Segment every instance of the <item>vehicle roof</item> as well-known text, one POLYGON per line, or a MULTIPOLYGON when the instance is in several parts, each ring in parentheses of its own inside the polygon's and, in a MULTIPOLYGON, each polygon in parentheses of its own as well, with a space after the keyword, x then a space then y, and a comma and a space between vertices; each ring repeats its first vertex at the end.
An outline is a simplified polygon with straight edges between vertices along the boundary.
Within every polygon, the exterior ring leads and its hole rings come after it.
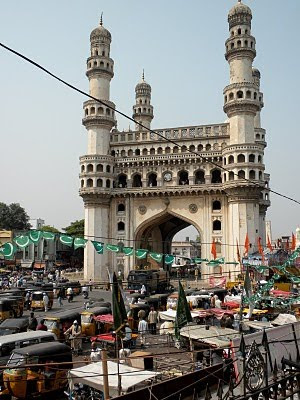
POLYGON ((42 353, 44 355, 62 355, 67 353, 71 354, 71 348, 65 344, 57 342, 52 342, 50 343, 41 343, 13 350, 14 353, 26 355, 30 356, 39 355, 42 353))
POLYGON ((0 297, 0 303, 11 303, 17 300, 13 298, 11 296, 10 298, 2 297, 4 298, 0 297))
POLYGON ((31 332, 26 332, 18 333, 7 335, 1 338, 0 339, 0 346, 5 345, 3 344, 24 340, 28 340, 36 338, 49 337, 53 336, 56 341, 56 336, 54 333, 45 331, 29 331, 31 332))
POLYGON ((80 313, 79 311, 71 310, 67 310, 69 311, 65 311, 59 312, 51 315, 47 315, 43 318, 46 320, 53 319, 69 319, 73 318, 75 319, 80 317, 80 313))
POLYGON ((95 315, 103 313, 103 311, 108 309, 109 307, 102 306, 102 307, 100 306, 98 307, 94 307, 90 308, 87 310, 82 311, 81 314, 95 314, 95 315))
POLYGON ((28 325, 29 324, 29 320, 28 317, 23 318, 23 317, 19 318, 10 318, 3 321, 0 325, 0 329, 14 328, 16 327, 18 328, 24 326, 24 327, 28 325))

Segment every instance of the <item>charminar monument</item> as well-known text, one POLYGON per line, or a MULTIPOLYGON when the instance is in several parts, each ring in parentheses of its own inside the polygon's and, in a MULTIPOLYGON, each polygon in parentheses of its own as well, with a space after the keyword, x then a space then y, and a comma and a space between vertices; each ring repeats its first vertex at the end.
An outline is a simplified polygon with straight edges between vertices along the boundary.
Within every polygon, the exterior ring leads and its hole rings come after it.
MULTIPOLYGON (((116 113, 111 109, 93 100, 85 101, 83 123, 86 129, 88 145, 85 155, 80 157, 80 195, 83 199, 85 211, 85 234, 88 239, 147 249, 160 253, 171 254, 171 243, 175 234, 184 228, 193 225, 199 232, 202 258, 211 259, 211 242, 216 241, 217 255, 230 262, 237 261, 236 241, 243 246, 247 233, 252 246, 249 252, 254 251, 258 236, 265 240, 265 218, 267 209, 270 205, 268 188, 270 176, 265 173, 264 152, 266 145, 266 131, 262 128, 260 115, 263 104, 263 94, 260 88, 260 71, 252 66, 256 55, 256 41, 251 31, 252 12, 248 6, 239 1, 228 13, 229 34, 225 44, 225 57, 229 65, 229 83, 223 90, 224 110, 227 116, 226 122, 207 125, 170 127, 156 130, 152 125, 155 107, 151 102, 151 85, 142 78, 135 88, 135 102, 133 106, 133 118, 146 127, 142 129, 137 123, 134 131, 117 131, 116 113), (149 131, 150 127, 160 133, 166 140, 149 131), (177 142, 180 146, 170 143, 168 139, 177 142)), ((100 25, 91 32, 90 39, 91 46, 87 66, 90 94, 115 109, 115 105, 110 98, 110 86, 114 73, 114 62, 111 56, 111 34, 103 25, 101 17, 100 25)), ((102 280, 107 278, 107 270, 122 270, 126 277, 129 270, 143 261, 117 253, 104 250, 103 254, 97 254, 90 241, 85 250, 84 274, 86 279, 102 280)), ((202 263, 202 274, 209 274, 215 268, 202 263)), ((222 273, 237 270, 237 266, 224 264, 222 273)))

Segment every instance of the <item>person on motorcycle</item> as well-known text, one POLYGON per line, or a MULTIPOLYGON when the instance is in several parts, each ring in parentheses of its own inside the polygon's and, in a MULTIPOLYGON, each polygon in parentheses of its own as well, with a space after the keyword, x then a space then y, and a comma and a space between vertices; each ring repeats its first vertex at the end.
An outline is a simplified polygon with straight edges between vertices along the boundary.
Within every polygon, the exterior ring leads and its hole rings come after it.
POLYGON ((82 289, 82 293, 84 298, 86 299, 88 298, 88 294, 89 290, 88 286, 83 286, 82 289))
POLYGON ((68 302, 72 301, 73 299, 73 290, 70 286, 68 289, 67 287, 67 294, 68 302))

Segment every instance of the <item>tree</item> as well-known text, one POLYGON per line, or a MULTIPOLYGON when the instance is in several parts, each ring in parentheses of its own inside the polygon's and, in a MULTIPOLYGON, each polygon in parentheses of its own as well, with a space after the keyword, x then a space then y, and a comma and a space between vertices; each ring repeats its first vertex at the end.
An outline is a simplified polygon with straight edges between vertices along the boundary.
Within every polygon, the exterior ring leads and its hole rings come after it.
POLYGON ((40 230, 42 231, 55 233, 59 233, 59 230, 52 226, 48 225, 44 225, 40 230))
POLYGON ((81 237, 85 236, 84 235, 84 219, 80 220, 77 220, 71 223, 70 225, 62 229, 67 233, 65 234, 81 237))
POLYGON ((7 230, 25 230, 30 229, 31 226, 29 222, 29 217, 26 212, 24 208, 20 206, 21 205, 17 203, 13 203, 9 205, 4 203, 0 203, 0 229, 7 230))

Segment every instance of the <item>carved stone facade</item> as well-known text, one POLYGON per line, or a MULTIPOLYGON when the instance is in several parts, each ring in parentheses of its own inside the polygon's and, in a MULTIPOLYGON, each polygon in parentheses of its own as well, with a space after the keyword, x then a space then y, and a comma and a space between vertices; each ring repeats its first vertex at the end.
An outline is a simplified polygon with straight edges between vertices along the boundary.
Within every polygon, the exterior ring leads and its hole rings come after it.
MULTIPOLYGON (((260 112, 263 105, 263 95, 260 90, 260 72, 251 66, 255 55, 255 39, 251 34, 251 10, 239 1, 231 10, 228 17, 230 36, 226 43, 226 59, 230 66, 230 84, 224 88, 224 110, 228 117, 228 122, 218 124, 180 127, 157 130, 158 135, 148 130, 154 115, 151 103, 151 88, 144 78, 136 86, 136 102, 133 108, 133 116, 144 128, 136 124, 135 131, 120 132, 116 128, 114 105, 109 99, 110 82, 113 76, 113 61, 110 57, 111 34, 101 25, 91 33, 91 55, 87 61, 87 73, 90 83, 90 94, 104 102, 108 107, 94 101, 85 101, 83 123, 88 133, 88 153, 80 158, 80 191, 85 207, 85 236, 93 240, 108 241, 164 253, 171 253, 171 243, 175 234, 191 224, 198 230, 202 245, 201 249, 202 257, 210 259, 211 241, 217 241, 218 256, 224 256, 227 261, 236 261, 236 241, 243 245, 247 232, 254 252, 257 238, 265 239, 265 216, 267 208, 270 204, 268 191, 269 177, 266 173, 263 158, 266 145, 266 133, 260 124, 260 112)), ((108 252, 98 256, 89 242, 85 255, 85 279, 106 279, 108 270, 122 270, 126 273, 139 261, 132 258, 108 252)), ((236 273, 236 267, 224 266, 223 273, 232 270, 232 278, 236 273)), ((209 272, 203 264, 203 275, 209 272)))

